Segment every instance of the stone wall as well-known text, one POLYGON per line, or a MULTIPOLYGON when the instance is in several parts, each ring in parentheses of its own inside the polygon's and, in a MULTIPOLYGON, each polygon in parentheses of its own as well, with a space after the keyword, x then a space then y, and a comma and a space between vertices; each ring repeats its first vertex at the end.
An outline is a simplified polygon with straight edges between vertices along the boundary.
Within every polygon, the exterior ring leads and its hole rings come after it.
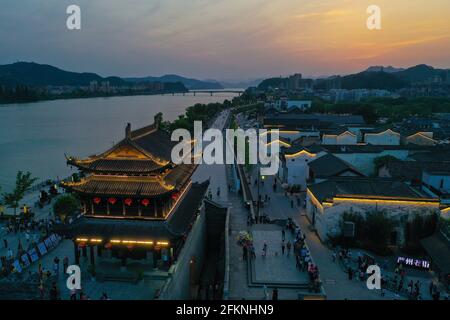
POLYGON ((170 277, 169 278, 161 291, 159 299, 166 300, 175 300, 192 299, 195 293, 192 290, 191 282, 198 280, 203 265, 206 252, 206 220, 204 206, 202 206, 201 213, 196 220, 190 233, 179 255, 176 263, 171 268, 169 272, 170 277), (195 267, 191 267, 191 260, 195 260, 195 267))
POLYGON ((391 202, 387 202, 379 201, 370 203, 342 202, 334 200, 333 205, 324 205, 323 208, 314 204, 314 203, 308 195, 307 202, 306 212, 309 220, 312 221, 313 217, 313 210, 317 210, 315 217, 315 228, 319 237, 322 241, 326 241, 329 235, 337 235, 341 233, 340 224, 343 213, 348 212, 359 213, 364 216, 367 212, 372 212, 376 210, 381 211, 385 211, 395 224, 395 230, 397 233, 397 244, 402 245, 405 241, 405 225, 413 220, 416 214, 420 214, 423 216, 430 216, 439 213, 438 205, 434 204, 423 205, 400 203, 396 204, 391 202))

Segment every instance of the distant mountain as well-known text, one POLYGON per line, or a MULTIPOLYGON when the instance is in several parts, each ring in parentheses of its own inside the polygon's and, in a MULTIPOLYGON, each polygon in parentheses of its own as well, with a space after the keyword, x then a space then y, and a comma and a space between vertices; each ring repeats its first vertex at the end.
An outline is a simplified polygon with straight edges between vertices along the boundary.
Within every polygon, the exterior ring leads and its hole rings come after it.
POLYGON ((390 66, 386 67, 382 66, 372 66, 365 70, 367 72, 380 72, 380 71, 388 73, 393 73, 405 70, 406 69, 401 68, 397 68, 390 66))
POLYGON ((191 90, 216 89, 223 89, 223 87, 220 83, 213 81, 204 81, 190 78, 186 78, 178 75, 165 75, 160 77, 155 77, 151 76, 139 78, 125 78, 123 79, 129 82, 139 83, 154 82, 179 82, 183 83, 185 87, 191 90))
POLYGON ((422 64, 407 69, 403 71, 397 73, 398 76, 403 79, 410 82, 422 82, 434 77, 439 76, 445 79, 448 75, 449 70, 441 69, 436 69, 430 66, 422 64))
MULTIPOLYGON (((314 82, 314 88, 319 89, 341 88, 342 89, 377 89, 394 90, 407 87, 416 82, 426 82, 436 77, 440 77, 444 81, 450 81, 450 69, 437 69, 423 64, 405 69, 391 67, 375 66, 370 67, 364 71, 359 73, 342 76, 334 76, 326 78, 316 79, 314 82)), ((276 78, 270 78, 262 81, 258 87, 259 89, 276 88, 286 88, 288 85, 288 78, 278 77, 276 78)))
POLYGON ((121 86, 127 85, 126 81, 118 77, 102 77, 94 73, 81 73, 65 71, 55 67, 48 65, 31 62, 19 62, 0 66, 0 82, 4 85, 15 85, 19 84, 31 86, 88 86, 91 81, 109 81, 110 85, 121 86))

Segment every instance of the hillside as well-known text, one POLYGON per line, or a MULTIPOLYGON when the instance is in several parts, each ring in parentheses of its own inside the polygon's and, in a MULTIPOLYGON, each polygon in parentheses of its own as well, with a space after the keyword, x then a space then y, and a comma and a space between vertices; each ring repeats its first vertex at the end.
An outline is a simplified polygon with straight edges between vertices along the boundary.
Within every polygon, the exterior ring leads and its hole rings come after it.
MULTIPOLYGON (((318 79, 313 82, 316 89, 339 88, 346 89, 377 89, 394 90, 407 87, 416 82, 426 82, 438 75, 444 81, 449 81, 450 73, 450 69, 437 69, 423 64, 405 69, 391 67, 373 66, 360 73, 352 74, 344 76, 335 76, 327 78, 318 79)), ((258 88, 264 90, 271 88, 286 88, 288 85, 288 78, 277 77, 279 78, 270 78, 262 81, 258 88)))
POLYGON ((94 73, 81 73, 65 71, 63 70, 49 65, 25 62, 16 63, 5 65, 0 65, 0 76, 4 85, 13 85, 20 84, 30 86, 88 86, 91 81, 108 81, 112 85, 121 86, 128 85, 125 81, 118 77, 108 77, 104 78, 94 73))

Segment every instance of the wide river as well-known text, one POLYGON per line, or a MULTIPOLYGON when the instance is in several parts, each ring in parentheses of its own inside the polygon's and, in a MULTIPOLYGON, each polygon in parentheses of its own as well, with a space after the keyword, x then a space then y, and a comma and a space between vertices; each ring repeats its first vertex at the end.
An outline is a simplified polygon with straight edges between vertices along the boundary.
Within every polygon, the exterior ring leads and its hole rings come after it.
POLYGON ((156 113, 162 112, 164 120, 173 120, 185 112, 186 108, 197 103, 222 102, 226 99, 230 100, 236 95, 225 93, 216 93, 212 96, 208 95, 186 96, 135 96, 46 101, 37 103, 0 105, 0 192, 9 191, 13 188, 16 174, 18 170, 29 171, 36 177, 43 179, 65 178, 75 171, 66 165, 65 154, 80 157, 84 157, 104 151, 124 137, 126 123, 130 122, 134 129, 153 123, 153 118, 156 113))

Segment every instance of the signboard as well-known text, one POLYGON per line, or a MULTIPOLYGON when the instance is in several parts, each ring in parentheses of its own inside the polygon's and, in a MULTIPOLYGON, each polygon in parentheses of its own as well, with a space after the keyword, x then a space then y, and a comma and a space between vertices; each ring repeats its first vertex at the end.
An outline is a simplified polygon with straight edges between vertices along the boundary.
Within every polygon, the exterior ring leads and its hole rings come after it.
POLYGON ((25 267, 28 267, 30 265, 30 261, 28 256, 29 255, 25 254, 21 256, 21 260, 25 267))
POLYGON ((60 237, 55 234, 53 234, 50 236, 50 240, 53 242, 54 246, 57 246, 60 240, 60 237))
POLYGON ((38 244, 37 247, 41 256, 45 255, 47 253, 47 249, 44 243, 45 242, 42 242, 38 244))
POLYGON ((430 268, 430 261, 426 260, 413 258, 401 256, 400 255, 397 259, 397 264, 402 264, 407 267, 417 268, 418 269, 425 270, 429 270, 430 268))
POLYGON ((46 238, 44 241, 45 245, 46 245, 47 249, 50 249, 54 247, 53 243, 50 238, 46 238))
POLYGON ((32 262, 34 262, 38 260, 39 258, 37 251, 34 248, 30 250, 29 249, 28 253, 30 257, 32 262))
POLYGON ((22 268, 20 264, 19 260, 15 260, 12 265, 13 265, 14 269, 19 273, 23 272, 22 271, 22 268))

